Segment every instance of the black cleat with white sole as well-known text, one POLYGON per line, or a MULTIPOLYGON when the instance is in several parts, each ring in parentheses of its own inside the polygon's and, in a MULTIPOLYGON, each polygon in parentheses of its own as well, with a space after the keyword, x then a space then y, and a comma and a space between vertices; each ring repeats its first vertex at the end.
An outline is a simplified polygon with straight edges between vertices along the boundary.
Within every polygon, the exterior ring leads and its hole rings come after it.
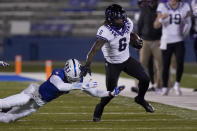
POLYGON ((101 117, 93 117, 93 122, 97 122, 101 121, 101 117))
POLYGON ((154 111, 154 109, 146 100, 142 99, 140 99, 137 95, 134 99, 136 103, 142 106, 142 108, 143 106, 147 113, 148 112, 153 113, 154 111))

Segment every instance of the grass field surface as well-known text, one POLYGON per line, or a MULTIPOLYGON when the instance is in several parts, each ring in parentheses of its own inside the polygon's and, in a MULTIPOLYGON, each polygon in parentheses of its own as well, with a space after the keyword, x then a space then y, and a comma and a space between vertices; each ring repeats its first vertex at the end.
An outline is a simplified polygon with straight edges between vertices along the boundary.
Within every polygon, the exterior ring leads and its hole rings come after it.
MULTIPOLYGON (((71 91, 71 94, 64 95, 49 103, 42 107, 34 114, 28 117, 22 119, 16 122, 8 124, 0 123, 0 131, 41 131, 45 130, 56 131, 62 130, 71 131, 197 131, 197 111, 194 111, 161 104, 155 103, 150 103, 155 107, 156 111, 155 113, 146 113, 142 107, 134 103, 133 99, 125 97, 119 96, 113 99, 106 107, 101 122, 96 123, 92 122, 92 116, 95 106, 99 101, 101 99, 92 97, 80 91, 71 91)), ((19 92, 28 86, 29 82, 1 82, 0 85, 1 92, 0 93, 0 98, 2 98, 19 92)))

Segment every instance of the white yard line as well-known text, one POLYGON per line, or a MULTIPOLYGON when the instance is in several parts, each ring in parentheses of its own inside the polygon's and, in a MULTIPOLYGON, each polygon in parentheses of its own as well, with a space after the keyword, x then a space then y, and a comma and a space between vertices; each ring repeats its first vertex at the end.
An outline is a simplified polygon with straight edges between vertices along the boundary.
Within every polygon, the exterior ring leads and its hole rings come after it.
MULTIPOLYGON (((187 130, 192 130, 197 129, 197 128, 188 127, 184 127, 184 128, 179 126, 176 126, 172 127, 157 127, 159 128, 155 127, 150 128, 152 127, 149 128, 149 127, 132 128, 134 129, 141 130, 157 130, 155 131, 162 130, 178 130, 176 129, 184 130, 182 129, 187 130)), ((114 128, 98 128, 100 127, 94 128, 90 128, 92 127, 88 128, 49 128, 51 127, 47 128, 43 127, 44 128, 29 128, 27 129, 40 130, 114 130, 114 128)), ((9 130, 17 130, 26 129, 23 127, 22 129, 22 127, 20 128, 6 128, 9 130)), ((116 130, 131 130, 131 128, 116 128, 116 130)))
MULTIPOLYGON (((145 122, 156 121, 165 121, 172 122, 176 121, 175 122, 179 121, 183 121, 183 119, 158 119, 160 118, 156 119, 135 119, 131 118, 133 119, 112 119, 102 120, 102 122, 143 122, 147 121, 145 122)), ((83 120, 77 119, 68 119, 66 120, 53 120, 51 121, 60 122, 92 122, 92 120, 90 119, 86 120, 82 119, 83 120)), ((17 120, 20 121, 27 121, 31 122, 35 120, 30 119, 32 120, 19 119, 21 120, 17 120)), ((47 120, 39 120, 40 122, 45 121, 47 120)))

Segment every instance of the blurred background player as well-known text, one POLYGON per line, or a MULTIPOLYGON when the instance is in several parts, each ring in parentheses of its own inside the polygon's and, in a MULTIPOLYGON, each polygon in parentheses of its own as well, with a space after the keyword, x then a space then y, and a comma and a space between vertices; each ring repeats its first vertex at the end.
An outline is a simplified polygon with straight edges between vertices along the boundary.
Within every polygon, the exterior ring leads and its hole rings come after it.
POLYGON ((23 90, 21 93, 13 95, 3 99, 0 99, 0 122, 9 123, 30 115, 35 112, 42 106, 51 101, 64 94, 70 93, 68 92, 76 89, 80 89, 89 94, 96 97, 116 96, 117 95, 124 89, 124 86, 115 87, 115 88, 112 92, 108 91, 103 91, 96 89, 97 83, 95 82, 90 81, 86 82, 79 82, 83 80, 84 79, 80 77, 80 73, 81 71, 80 66, 81 66, 78 60, 74 59, 71 59, 66 62, 64 69, 54 69, 51 76, 50 75, 49 79, 40 85, 34 83, 29 85, 29 87, 23 90))
POLYGON ((190 27, 189 28, 190 20, 190 8, 188 4, 183 2, 181 2, 178 0, 169 0, 169 2, 164 3, 160 3, 157 9, 158 13, 157 19, 156 19, 154 23, 154 27, 157 29, 161 27, 162 25, 162 30, 161 45, 160 47, 162 51, 163 63, 163 70, 162 74, 163 82, 162 95, 167 95, 169 90, 168 88, 169 70, 171 58, 173 53, 175 54, 176 58, 177 67, 176 72, 176 81, 173 87, 177 95, 181 95, 182 93, 180 89, 180 83, 183 71, 184 65, 184 57, 185 51, 184 38, 189 31, 190 27))
MULTIPOLYGON (((150 79, 144 70, 140 63, 130 56, 129 47, 130 39, 134 39, 135 34, 132 33, 133 27, 133 22, 128 18, 124 9, 120 5, 116 4, 112 4, 106 8, 105 13, 105 17, 106 19, 104 23, 98 30, 97 35, 97 39, 88 54, 85 65, 82 68, 82 76, 86 76, 87 73, 91 73, 90 68, 91 63, 94 57, 98 51, 102 49, 103 54, 105 59, 106 81, 106 86, 108 91, 113 91, 115 86, 117 86, 120 73, 123 71, 127 73, 127 74, 136 78, 139 80, 139 92, 137 97, 135 97, 135 102, 140 105, 144 107, 147 112, 154 112, 154 110, 150 104, 144 99, 145 94, 148 88, 150 79), (133 38, 129 38, 131 34, 133 38)), ((93 118, 94 122, 100 121, 104 108, 110 101, 114 97, 105 97, 101 99, 100 103, 96 105, 93 118)), ((136 37, 137 42, 135 46, 139 49, 142 47, 142 40, 138 37, 136 37)))
POLYGON ((191 4, 192 10, 192 25, 191 32, 193 36, 194 40, 194 47, 196 58, 196 62, 197 60, 197 0, 192 0, 191 4))
POLYGON ((148 89, 154 91, 155 89, 155 87, 160 88, 161 88, 161 80, 162 62, 161 51, 159 47, 160 45, 161 32, 161 28, 157 29, 154 29, 153 24, 157 16, 156 10, 158 5, 158 0, 140 0, 138 3, 141 10, 140 15, 138 22, 138 32, 139 36, 143 39, 143 46, 140 50, 140 62, 149 74, 149 75, 151 79, 152 88, 148 89), (156 83, 155 85, 154 79, 155 78, 156 83), (154 69, 152 68, 155 67, 154 69))
MULTIPOLYGON (((196 63, 197 61, 197 0, 192 0, 191 4, 192 10, 192 24, 191 33, 194 39, 194 49, 196 57, 196 63)), ((196 91, 197 91, 197 87, 196 89, 193 90, 196 91)))

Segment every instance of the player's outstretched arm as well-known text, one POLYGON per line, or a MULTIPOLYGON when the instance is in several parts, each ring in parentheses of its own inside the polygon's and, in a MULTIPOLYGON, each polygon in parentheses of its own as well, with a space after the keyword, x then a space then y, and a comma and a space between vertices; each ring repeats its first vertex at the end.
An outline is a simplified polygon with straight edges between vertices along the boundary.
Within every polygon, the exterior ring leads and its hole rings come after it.
POLYGON ((64 83, 64 82, 60 77, 56 75, 52 75, 50 78, 50 82, 54 85, 57 87, 55 88, 57 88, 61 91, 68 91, 76 89, 81 89, 82 87, 82 83, 73 83, 75 84, 68 83, 64 83))
POLYGON ((119 86, 115 88, 114 91, 110 92, 112 91, 106 91, 100 90, 96 88, 82 88, 83 91, 88 94, 94 97, 113 97, 119 95, 119 94, 123 89, 124 91, 125 86, 119 86))
POLYGON ((103 40, 98 38, 95 42, 88 54, 87 57, 86 62, 84 66, 81 66, 81 76, 86 76, 88 72, 91 76, 91 71, 90 66, 93 59, 96 54, 101 48, 104 44, 106 42, 103 40))
POLYGON ((98 85, 97 82, 91 82, 77 83, 72 83, 74 84, 68 83, 64 83, 64 82, 60 77, 56 75, 52 75, 50 78, 50 82, 54 85, 61 91, 68 91, 73 90, 82 89, 82 87, 87 88, 93 88, 97 86, 98 85))

